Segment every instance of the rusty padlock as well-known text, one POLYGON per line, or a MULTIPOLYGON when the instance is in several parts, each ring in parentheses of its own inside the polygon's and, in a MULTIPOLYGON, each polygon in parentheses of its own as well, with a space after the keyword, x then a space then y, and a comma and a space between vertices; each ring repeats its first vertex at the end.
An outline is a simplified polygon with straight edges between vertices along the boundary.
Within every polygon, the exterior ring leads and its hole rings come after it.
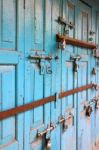
POLYGON ((46 140, 46 150, 51 150, 51 139, 49 138, 47 139, 46 140))
POLYGON ((93 111, 91 106, 90 105, 86 107, 86 112, 85 113, 87 117, 90 117, 92 112, 93 111))

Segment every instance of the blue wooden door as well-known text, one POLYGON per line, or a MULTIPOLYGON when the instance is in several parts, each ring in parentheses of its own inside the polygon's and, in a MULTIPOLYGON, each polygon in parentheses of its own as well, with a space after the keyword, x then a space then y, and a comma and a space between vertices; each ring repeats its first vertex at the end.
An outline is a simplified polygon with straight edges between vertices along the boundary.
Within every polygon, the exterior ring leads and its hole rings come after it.
MULTIPOLYGON (((96 109, 95 112, 95 139, 94 144, 96 144, 96 146, 99 142, 99 130, 98 126, 99 122, 99 109, 96 109)), ((97 30, 96 35, 96 43, 99 43, 99 33, 98 35, 99 31, 99 13, 97 13, 96 16, 96 32, 97 30)), ((96 75, 95 78, 98 85, 99 83, 99 61, 97 58, 95 62, 96 64, 95 63, 96 69, 96 75)), ((99 91, 97 91, 96 94, 97 98, 99 95, 99 91)))
MULTIPOLYGON (((10 0, 4 1, 6 0, 0 0, 0 111, 4 111, 15 107, 23 104, 23 82, 24 78, 23 73, 23 61, 24 43, 23 34, 24 36, 23 27, 24 29, 23 22, 23 8, 24 10, 23 0, 15 1, 17 0, 10 0)), ((23 148, 23 114, 19 114, 21 115, 11 117, 0 121, 0 149, 5 150, 22 150, 23 148)))
MULTIPOLYGON (((76 98, 75 96, 77 95, 72 95, 62 99, 61 111, 62 115, 62 116, 66 116, 68 118, 69 114, 72 114, 72 117, 70 119, 67 119, 67 129, 64 130, 63 123, 61 126, 61 150, 76 150, 76 98)), ((77 87, 77 73, 76 75, 74 71, 73 72, 74 68, 74 62, 71 58, 72 56, 76 56, 76 49, 78 48, 71 46, 73 45, 66 45, 66 47, 64 51, 62 51, 62 92, 65 91, 67 91, 73 89, 77 87)), ((63 3, 63 16, 67 21, 73 23, 71 24, 75 24, 75 5, 74 1, 66 1, 64 0, 63 3)), ((67 36, 74 38, 75 38, 76 34, 75 33, 75 29, 71 29, 67 27, 66 28, 66 32, 67 36)))
MULTIPOLYGON (((77 149, 86 150, 91 150, 92 148, 92 124, 94 117, 91 116, 89 117, 86 116, 86 109, 84 109, 87 103, 87 106, 89 102, 87 101, 90 101, 94 94, 93 91, 89 90, 90 91, 85 91, 78 94, 77 99, 77 149)), ((85 4, 79 1, 78 6, 78 16, 78 39, 79 39, 90 42, 90 34, 89 34, 92 27, 91 20, 91 8, 85 4)), ((94 62, 91 58, 92 53, 91 50, 84 49, 80 48, 78 48, 78 54, 81 55, 82 58, 79 65, 78 78, 78 87, 91 83, 92 79, 91 73, 92 69, 92 65, 94 62)), ((93 81, 94 83, 94 80, 93 81)))
MULTIPOLYGON (((61 91, 61 74, 62 70, 61 65, 61 49, 59 48, 58 47, 56 40, 56 33, 61 33, 61 26, 57 23, 56 19, 57 20, 59 16, 61 16, 62 1, 60 0, 52 0, 51 7, 52 5, 51 13, 52 11, 52 20, 51 24, 52 28, 51 32, 52 36, 51 37, 51 44, 50 42, 51 49, 50 53, 51 53, 53 57, 58 56, 59 59, 57 60, 53 60, 52 63, 52 80, 51 93, 52 95, 59 94, 61 91)), ((58 123, 57 127, 56 128, 51 134, 51 141, 52 145, 51 146, 51 150, 56 150, 54 149, 60 150, 61 146, 60 133, 60 128, 59 119, 61 116, 61 102, 59 98, 58 100, 55 101, 57 102, 52 102, 51 105, 51 122, 54 122, 54 124, 58 123)))
MULTIPOLYGON (((62 106, 61 111, 62 109, 62 115, 68 118, 69 114, 72 114, 72 117, 68 119, 67 120, 67 129, 64 129, 64 127, 65 126, 61 125, 61 149, 64 150, 75 150, 76 148, 76 122, 75 118, 76 114, 75 101, 75 96, 73 95, 67 97, 62 99, 62 106)), ((75 87, 77 78, 76 77, 74 74, 73 69, 73 64, 74 62, 70 59, 72 54, 73 54, 73 53, 66 51, 64 51, 62 57, 63 55, 62 66, 62 91, 67 91, 73 89, 75 87)))
MULTIPOLYGON (((48 23, 46 23, 46 30, 45 27, 45 8, 49 6, 50 6, 49 0, 45 5, 45 0, 26 0, 25 3, 25 104, 31 102, 39 100, 45 97, 47 97, 51 95, 51 76, 52 75, 47 72, 47 66, 48 68, 51 64, 50 62, 43 59, 41 61, 37 61, 31 57, 38 55, 43 55, 48 54, 50 49, 49 44, 50 43, 46 44, 44 42, 45 40, 45 29, 47 33, 46 36, 50 41, 50 27, 48 31, 48 23), (47 49, 48 51, 45 50, 47 49)), ((38 132, 44 131, 49 125, 50 127, 50 116, 51 112, 50 111, 50 105, 49 103, 47 104, 39 107, 25 113, 24 139, 24 150, 42 150, 46 148, 46 139, 49 138, 49 134, 48 137, 45 135, 41 137, 38 137, 38 132)), ((50 14, 49 12, 49 16, 50 18, 50 14)))

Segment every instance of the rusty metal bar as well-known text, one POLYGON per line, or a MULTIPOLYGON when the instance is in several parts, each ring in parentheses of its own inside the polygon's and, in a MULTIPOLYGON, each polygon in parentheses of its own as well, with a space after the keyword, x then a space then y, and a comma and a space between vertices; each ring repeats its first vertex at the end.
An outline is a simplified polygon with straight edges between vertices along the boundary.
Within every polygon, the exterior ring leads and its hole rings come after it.
POLYGON ((55 100, 55 96, 51 96, 46 98, 45 98, 31 103, 20 106, 17 107, 6 111, 0 112, 0 120, 13 116, 18 114, 32 109, 40 106, 53 101, 55 100))
POLYGON ((63 36, 59 34, 57 34, 56 37, 57 41, 60 42, 65 40, 66 42, 66 44, 70 44, 75 46, 84 47, 82 48, 96 49, 97 47, 98 46, 94 43, 91 43, 84 41, 76 39, 69 37, 63 36))
POLYGON ((63 98, 69 96, 69 95, 73 95, 73 94, 87 90, 92 88, 96 85, 92 84, 88 84, 88 85, 77 88, 75 88, 75 89, 64 92, 63 92, 59 94, 59 98, 63 98))
MULTIPOLYGON (((2 120, 6 118, 9 118, 10 117, 26 111, 36 108, 50 102, 55 101, 56 101, 56 96, 54 96, 56 95, 52 96, 36 101, 31 103, 16 107, 17 108, 12 108, 12 109, 0 112, 0 120, 2 120)), ((71 95, 72 95, 79 92, 90 89, 94 87, 94 84, 88 84, 90 85, 83 86, 69 91, 60 93, 58 97, 58 98, 62 99, 61 98, 71 95)))

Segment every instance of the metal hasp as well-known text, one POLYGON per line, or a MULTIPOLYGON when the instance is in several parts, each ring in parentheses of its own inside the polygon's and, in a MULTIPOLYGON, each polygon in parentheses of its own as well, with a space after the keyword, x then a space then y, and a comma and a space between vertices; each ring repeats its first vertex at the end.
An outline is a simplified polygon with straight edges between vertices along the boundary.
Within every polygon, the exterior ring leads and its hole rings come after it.
POLYGON ((93 41, 93 36, 97 33, 95 31, 91 30, 90 32, 90 36, 89 41, 93 42, 91 41, 93 41))
POLYGON ((51 63, 52 59, 58 60, 59 59, 58 56, 52 57, 51 55, 45 56, 47 55, 40 55, 36 54, 38 55, 30 55, 29 58, 31 60, 35 60, 37 62, 40 69, 40 74, 44 74, 46 70, 47 75, 48 74, 52 74, 52 70, 51 63), (48 65, 45 65, 44 61, 48 61, 49 62, 48 65))
MULTIPOLYGON (((41 132, 39 132, 37 133, 37 137, 43 137, 44 136, 55 129, 56 128, 56 124, 55 126, 52 122, 49 127, 48 125, 48 128, 41 132)), ((46 142, 46 150, 50 150, 51 148, 51 138, 50 137, 46 138, 45 136, 46 142)))
POLYGON ((46 134, 47 134, 52 131, 56 128, 56 124, 55 126, 52 122, 49 127, 48 125, 48 128, 41 132, 38 132, 37 135, 39 137, 41 137, 45 135, 46 134))
POLYGON ((93 55, 94 57, 99 59, 99 50, 97 45, 97 47, 94 51, 93 49, 93 55))
POLYGON ((92 75, 96 75, 97 71, 95 67, 94 67, 92 71, 92 75))
POLYGON ((74 72, 78 72, 79 66, 79 61, 81 58, 81 56, 79 55, 77 56, 71 56, 71 58, 69 59, 73 60, 74 64, 73 62, 73 70, 74 72))
POLYGON ((39 61, 43 59, 49 61, 50 61, 54 58, 50 55, 48 56, 42 55, 38 55, 32 56, 34 55, 30 55, 29 58, 30 59, 39 60, 39 61))
POLYGON ((63 129, 64 131, 67 130, 68 126, 68 125, 67 121, 71 119, 73 119, 73 114, 70 113, 67 117, 63 116, 61 118, 59 121, 59 123, 63 125, 63 129))
POLYGON ((99 85, 95 83, 93 83, 95 90, 98 91, 99 89, 99 85))
POLYGON ((66 44, 70 44, 76 46, 90 49, 94 49, 94 51, 97 47, 98 46, 94 43, 87 42, 73 38, 65 36, 59 35, 61 34, 56 34, 56 40, 57 42, 61 42, 65 40, 66 42, 66 44))
POLYGON ((99 109, 99 95, 98 95, 94 98, 93 99, 93 100, 95 104, 95 108, 98 109, 99 109))
POLYGON ((92 112, 93 111, 91 106, 89 105, 87 106, 85 106, 85 111, 86 109, 85 113, 87 117, 90 117, 92 112))
POLYGON ((67 25, 69 27, 67 28, 73 29, 74 28, 74 24, 71 22, 67 22, 63 17, 59 16, 57 22, 63 26, 64 26, 64 29, 63 34, 65 35, 69 34, 69 30, 66 29, 67 25))

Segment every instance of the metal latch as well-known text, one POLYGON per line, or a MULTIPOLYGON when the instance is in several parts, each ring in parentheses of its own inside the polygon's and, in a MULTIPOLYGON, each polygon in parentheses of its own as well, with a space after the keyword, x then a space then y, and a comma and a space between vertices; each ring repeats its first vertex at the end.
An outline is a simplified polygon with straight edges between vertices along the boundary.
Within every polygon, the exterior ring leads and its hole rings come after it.
POLYGON ((59 119, 59 124, 60 122, 63 126, 63 129, 64 131, 67 130, 68 126, 68 122, 66 122, 70 119, 73 119, 73 114, 70 113, 67 117, 62 116, 60 120, 59 119))
POLYGON ((73 66, 73 70, 74 72, 78 72, 79 66, 78 62, 81 58, 81 56, 79 55, 77 56, 71 56, 70 59, 74 61, 73 66))
POLYGON ((91 106, 89 105, 84 108, 86 109, 85 113, 87 117, 90 117, 92 112, 93 111, 91 106))
POLYGON ((96 92, 97 91, 99 90, 99 85, 95 83, 92 83, 94 88, 95 88, 96 92))
POLYGON ((74 24, 71 22, 67 22, 63 17, 59 16, 57 22, 62 25, 64 26, 64 35, 69 34, 69 30, 66 30, 67 25, 69 27, 67 28, 73 29, 74 28, 74 24))
POLYGON ((99 109, 99 95, 97 95, 97 96, 93 98, 93 102, 95 103, 95 108, 98 109, 99 109))
POLYGON ((96 50, 93 50, 93 56, 97 58, 99 58, 99 50, 98 49, 94 49, 96 50))
POLYGON ((32 59, 40 61, 42 59, 50 61, 54 58, 50 55, 48 56, 42 55, 37 55, 33 56, 31 55, 30 54, 29 59, 32 59))
POLYGON ((92 75, 96 75, 97 71, 95 67, 92 69, 92 75))
POLYGON ((42 76, 45 72, 45 70, 47 74, 52 74, 51 60, 53 59, 57 60, 60 58, 58 56, 52 57, 51 55, 45 56, 47 55, 37 55, 39 54, 33 55, 31 54, 29 57, 30 61, 35 61, 38 65, 40 69, 40 74, 42 74, 42 76), (48 63, 45 63, 45 61, 48 61, 48 63), (46 66, 46 64, 47 64, 47 65, 46 66))
POLYGON ((96 34, 96 32, 92 30, 90 31, 90 35, 92 35, 92 36, 96 34))
POLYGON ((93 37, 96 33, 96 32, 92 30, 91 29, 90 34, 91 38, 90 36, 89 41, 93 42, 91 41, 93 41, 93 37))
POLYGON ((56 128, 56 125, 55 125, 51 123, 50 127, 49 125, 48 128, 41 132, 38 132, 37 136, 40 137, 41 137, 47 134, 52 131, 56 128))
MULTIPOLYGON (((56 125, 52 123, 50 124, 52 125, 48 126, 48 128, 41 132, 38 132, 37 136, 40 137, 42 137, 48 134, 49 132, 53 131, 56 127, 56 125)), ((51 138, 49 137, 45 137, 46 149, 46 150, 50 150, 51 148, 51 138)))

